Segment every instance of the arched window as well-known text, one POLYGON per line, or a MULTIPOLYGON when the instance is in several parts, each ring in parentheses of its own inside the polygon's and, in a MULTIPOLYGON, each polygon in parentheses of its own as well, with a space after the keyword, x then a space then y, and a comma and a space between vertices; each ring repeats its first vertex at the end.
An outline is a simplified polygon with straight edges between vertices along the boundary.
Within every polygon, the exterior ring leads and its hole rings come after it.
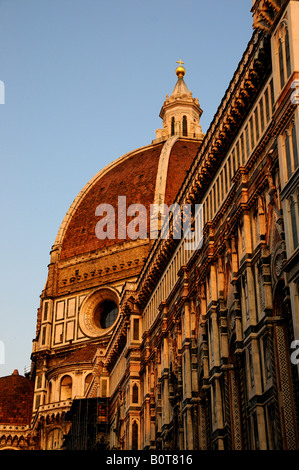
POLYGON ((92 378, 92 374, 91 373, 89 374, 85 377, 84 388, 84 394, 85 394, 88 388, 92 378))
POLYGON ((176 118, 172 117, 171 124, 171 135, 173 136, 175 133, 175 119, 176 118))
POLYGON ((187 136, 188 135, 187 122, 187 118, 184 114, 183 119, 183 136, 187 136))
POLYGON ((60 428, 56 428, 49 432, 47 440, 47 450, 56 450, 61 449, 62 443, 62 432, 60 428))
POLYGON ((72 398, 72 378, 69 376, 67 375, 62 378, 60 386, 60 401, 67 400, 72 398))
POLYGON ((283 88, 285 84, 287 79, 291 76, 291 64, 290 49, 289 34, 286 20, 283 20, 279 31, 278 50, 277 48, 279 64, 280 82, 281 88, 283 88))

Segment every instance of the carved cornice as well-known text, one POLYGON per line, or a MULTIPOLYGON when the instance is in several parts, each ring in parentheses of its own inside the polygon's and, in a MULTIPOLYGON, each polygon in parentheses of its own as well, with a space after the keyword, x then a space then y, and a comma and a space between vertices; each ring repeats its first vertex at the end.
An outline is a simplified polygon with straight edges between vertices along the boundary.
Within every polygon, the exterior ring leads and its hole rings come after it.
POLYGON ((27 450, 36 448, 36 437, 31 432, 30 426, 20 426, 0 425, 0 450, 27 450))
POLYGON ((276 21, 279 16, 279 14, 288 0, 256 0, 251 11, 252 11, 253 15, 253 28, 259 30, 263 31, 267 33, 270 32, 276 21))
POLYGON ((218 168, 223 156, 227 151, 254 101, 259 90, 263 84, 271 69, 271 60, 269 40, 262 35, 257 33, 252 39, 226 94, 213 121, 200 149, 192 170, 189 177, 185 182, 185 188, 184 202, 192 202, 202 196, 211 180, 218 168))

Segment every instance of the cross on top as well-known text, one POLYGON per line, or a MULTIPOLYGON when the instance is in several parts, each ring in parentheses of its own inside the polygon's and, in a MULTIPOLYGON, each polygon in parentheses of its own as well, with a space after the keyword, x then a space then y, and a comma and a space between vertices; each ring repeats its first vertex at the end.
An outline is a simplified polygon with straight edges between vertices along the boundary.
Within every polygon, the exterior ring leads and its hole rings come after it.
POLYGON ((178 61, 175 62, 178 63, 180 66, 185 63, 181 61, 181 59, 178 61))

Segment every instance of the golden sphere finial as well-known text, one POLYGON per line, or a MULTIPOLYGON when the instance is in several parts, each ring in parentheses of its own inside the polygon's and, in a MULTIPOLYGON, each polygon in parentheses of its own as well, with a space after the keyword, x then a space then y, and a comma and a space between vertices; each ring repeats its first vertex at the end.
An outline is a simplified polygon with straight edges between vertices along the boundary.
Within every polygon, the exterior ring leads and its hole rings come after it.
POLYGON ((185 63, 180 60, 178 61, 176 62, 180 65, 176 68, 176 76, 177 74, 178 78, 180 78, 184 77, 186 71, 184 67, 181 65, 185 63))

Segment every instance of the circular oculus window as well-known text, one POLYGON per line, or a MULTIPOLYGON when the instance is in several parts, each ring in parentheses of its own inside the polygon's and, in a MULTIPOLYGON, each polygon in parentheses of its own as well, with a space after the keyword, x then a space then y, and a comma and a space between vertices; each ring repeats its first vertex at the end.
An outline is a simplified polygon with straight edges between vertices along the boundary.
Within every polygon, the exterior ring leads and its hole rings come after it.
POLYGON ((97 326, 102 329, 106 329, 112 326, 115 321, 117 317, 118 312, 118 308, 114 301, 110 300, 104 300, 97 306, 95 312, 94 316, 94 320, 97 326))
POLYGON ((97 337, 108 333, 117 319, 119 307, 118 295, 115 291, 106 288, 94 292, 86 298, 83 302, 80 310, 79 319, 80 328, 84 334, 90 337, 97 337))

